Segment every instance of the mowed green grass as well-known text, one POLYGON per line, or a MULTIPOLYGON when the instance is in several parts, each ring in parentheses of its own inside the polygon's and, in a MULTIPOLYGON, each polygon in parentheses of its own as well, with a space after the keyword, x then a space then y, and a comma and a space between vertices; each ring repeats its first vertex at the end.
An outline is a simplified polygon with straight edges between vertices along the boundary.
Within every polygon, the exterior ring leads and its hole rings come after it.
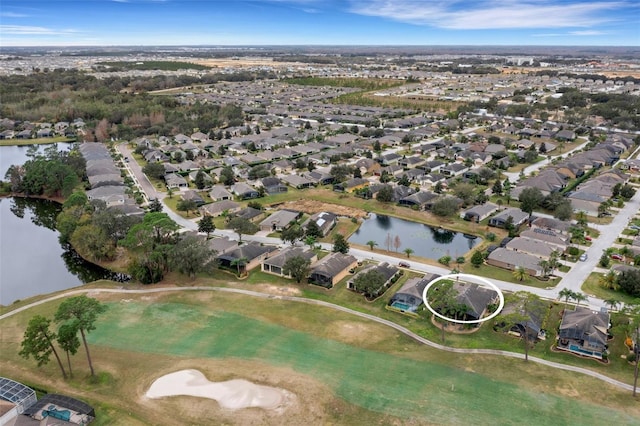
MULTIPOLYGON (((476 424, 499 424, 558 425, 575 423, 577 413, 582 424, 598 424, 604 419, 613 424, 640 424, 640 419, 621 412, 555 395, 536 392, 483 375, 432 362, 428 362, 354 346, 259 319, 224 310, 224 306, 216 307, 177 302, 144 303, 131 301, 127 303, 109 303, 109 309, 99 320, 96 328, 89 336, 90 343, 96 346, 106 346, 127 351, 148 352, 186 357, 236 358, 256 360, 276 366, 286 366, 323 382, 344 400, 372 411, 438 424, 466 424, 470 418, 476 424)), ((286 302, 271 301, 284 309, 290 305, 286 302)))

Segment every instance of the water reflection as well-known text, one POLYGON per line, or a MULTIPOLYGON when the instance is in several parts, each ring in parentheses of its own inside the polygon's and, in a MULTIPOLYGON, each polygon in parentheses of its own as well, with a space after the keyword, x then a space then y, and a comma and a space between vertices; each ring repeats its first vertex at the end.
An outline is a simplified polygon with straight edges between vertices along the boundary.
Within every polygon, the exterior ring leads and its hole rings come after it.
POLYGON ((377 224, 380 229, 385 230, 389 230, 391 227, 391 221, 389 216, 381 215, 375 215, 375 219, 377 224))
POLYGON ((446 229, 429 227, 431 231, 432 237, 435 242, 439 244, 447 244, 451 243, 454 239, 457 233, 446 229))
POLYGON ((389 216, 371 214, 369 218, 364 221, 356 232, 349 238, 349 242, 366 246, 369 241, 376 241, 378 249, 401 253, 408 248, 417 256, 436 260, 443 256, 448 255, 453 257, 462 256, 482 241, 481 239, 473 236, 468 236, 446 229, 434 227, 389 216))
POLYGON ((5 305, 12 303, 16 300, 66 289, 100 279, 108 279, 122 282, 127 281, 129 277, 123 274, 114 273, 84 260, 69 246, 61 246, 58 240, 58 233, 55 229, 55 220, 61 208, 59 204, 46 200, 21 198, 0 199, 0 230, 0 281, 2 288, 0 295, 0 304, 5 305))

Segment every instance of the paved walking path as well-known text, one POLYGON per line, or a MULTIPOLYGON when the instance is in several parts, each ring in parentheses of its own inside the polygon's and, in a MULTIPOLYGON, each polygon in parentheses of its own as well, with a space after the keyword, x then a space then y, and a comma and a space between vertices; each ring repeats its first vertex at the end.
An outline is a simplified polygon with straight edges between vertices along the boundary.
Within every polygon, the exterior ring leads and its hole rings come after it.
MULTIPOLYGON (((319 300, 293 296, 282 296, 248 290, 224 287, 211 287, 195 286, 193 287, 172 287, 145 289, 84 288, 61 293, 16 309, 0 316, 0 321, 31 308, 51 301, 70 296, 88 293, 143 294, 169 292, 192 291, 214 291, 239 294, 266 299, 281 300, 299 303, 303 303, 320 306, 339 311, 385 325, 400 332, 422 344, 436 349, 459 354, 468 354, 491 355, 520 359, 525 359, 524 354, 507 351, 490 349, 477 349, 455 348, 433 342, 416 334, 408 329, 391 321, 372 315, 327 302, 319 300)), ((633 390, 633 386, 585 368, 567 365, 530 356, 529 361, 554 368, 583 374, 605 382, 624 390, 633 390)))

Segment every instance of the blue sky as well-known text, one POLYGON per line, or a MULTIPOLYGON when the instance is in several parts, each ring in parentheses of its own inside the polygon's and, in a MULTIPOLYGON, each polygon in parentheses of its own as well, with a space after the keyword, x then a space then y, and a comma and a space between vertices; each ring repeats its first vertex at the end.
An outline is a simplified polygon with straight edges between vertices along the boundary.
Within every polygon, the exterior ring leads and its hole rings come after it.
POLYGON ((636 0, 420 0, 120 0, 0 0, 0 46, 136 45, 569 45, 640 46, 640 1, 636 0))

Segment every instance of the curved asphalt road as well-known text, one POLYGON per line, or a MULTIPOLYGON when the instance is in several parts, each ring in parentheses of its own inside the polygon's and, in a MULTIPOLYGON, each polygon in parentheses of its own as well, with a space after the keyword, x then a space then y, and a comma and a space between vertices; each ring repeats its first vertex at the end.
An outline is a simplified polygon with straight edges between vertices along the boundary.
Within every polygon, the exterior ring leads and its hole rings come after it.
MULTIPOLYGON (((404 334, 422 344, 444 351, 462 354, 494 355, 520 359, 524 359, 524 354, 507 351, 488 349, 475 349, 455 348, 439 344, 426 339, 395 323, 372 315, 356 311, 342 306, 319 300, 292 296, 281 296, 241 289, 221 287, 196 287, 177 287, 146 289, 121 289, 103 288, 81 289, 69 291, 29 304, 0 316, 0 321, 18 313, 53 300, 84 293, 101 293, 140 294, 183 291, 215 291, 239 294, 266 299, 281 300, 299 303, 303 303, 325 307, 379 323, 392 328, 404 334)), ((593 371, 584 368, 561 364, 535 357, 529 356, 529 361, 550 367, 582 374, 598 379, 624 390, 633 390, 633 386, 593 371)))

